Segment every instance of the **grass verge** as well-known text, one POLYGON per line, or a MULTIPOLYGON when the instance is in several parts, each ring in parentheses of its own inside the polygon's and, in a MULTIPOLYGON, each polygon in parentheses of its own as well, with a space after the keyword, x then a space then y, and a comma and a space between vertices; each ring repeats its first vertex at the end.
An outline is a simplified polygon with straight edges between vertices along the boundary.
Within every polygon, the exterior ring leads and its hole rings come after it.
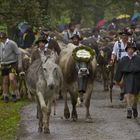
POLYGON ((23 106, 27 104, 28 102, 24 100, 16 102, 16 103, 11 102, 7 103, 3 103, 2 99, 0 102, 0 140, 14 140, 15 138, 16 133, 19 126, 20 118, 20 110, 23 106))

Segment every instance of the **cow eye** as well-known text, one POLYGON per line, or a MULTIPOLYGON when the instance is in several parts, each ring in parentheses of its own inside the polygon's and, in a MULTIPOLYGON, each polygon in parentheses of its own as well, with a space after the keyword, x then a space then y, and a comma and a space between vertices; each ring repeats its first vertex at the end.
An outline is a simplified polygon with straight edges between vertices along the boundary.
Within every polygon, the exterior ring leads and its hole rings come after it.
POLYGON ((55 77, 57 77, 57 69, 55 67, 54 72, 55 77))
POLYGON ((47 69, 45 68, 42 69, 45 71, 47 71, 47 69))

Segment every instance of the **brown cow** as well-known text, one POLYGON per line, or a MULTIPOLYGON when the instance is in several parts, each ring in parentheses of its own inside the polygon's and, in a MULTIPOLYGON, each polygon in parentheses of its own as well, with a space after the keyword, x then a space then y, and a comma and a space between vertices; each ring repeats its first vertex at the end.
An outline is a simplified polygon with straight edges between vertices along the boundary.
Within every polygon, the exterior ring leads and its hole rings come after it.
MULTIPOLYGON (((78 116, 77 115, 76 107, 78 96, 82 97, 82 96, 85 91, 85 98, 86 116, 86 121, 89 121, 89 123, 92 119, 90 115, 89 107, 90 105, 90 101, 91 95, 93 91, 93 84, 96 68, 96 58, 94 57, 92 61, 91 61, 87 64, 82 63, 82 66, 80 63, 79 68, 77 72, 77 63, 73 58, 72 53, 76 46, 72 44, 69 44, 66 48, 61 51, 59 59, 59 64, 62 70, 63 75, 64 79, 64 85, 65 89, 64 90, 65 100, 64 115, 67 120, 70 116, 69 107, 68 109, 67 100, 67 90, 70 94, 72 103, 72 111, 71 116, 74 121, 77 120, 78 116), (83 75, 84 72, 84 76, 88 78, 85 79, 86 82, 80 83, 77 81, 79 81, 79 77, 82 77, 83 75), (84 84, 82 87, 81 85, 84 83, 84 84), (83 86, 86 85, 86 88, 83 86), (76 83, 78 82, 78 84, 76 83)), ((82 98, 81 99, 82 101, 82 98)))

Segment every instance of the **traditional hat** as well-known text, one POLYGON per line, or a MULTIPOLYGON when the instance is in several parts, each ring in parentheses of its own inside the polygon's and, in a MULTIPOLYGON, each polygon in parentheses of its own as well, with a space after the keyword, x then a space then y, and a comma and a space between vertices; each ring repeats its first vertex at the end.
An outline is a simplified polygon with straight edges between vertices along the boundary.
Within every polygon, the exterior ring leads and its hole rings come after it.
POLYGON ((0 38, 7 38, 7 34, 4 32, 0 32, 0 38))
POLYGON ((126 47, 125 50, 126 52, 128 48, 133 48, 135 52, 137 49, 135 42, 128 42, 126 47))
POLYGON ((49 32, 51 30, 48 28, 42 28, 42 31, 45 32, 49 32))
POLYGON ((134 23, 133 22, 130 26, 131 29, 136 29, 136 24, 134 23))
POLYGON ((73 34, 71 38, 71 39, 76 38, 80 40, 82 40, 82 36, 81 38, 78 34, 73 34))
POLYGON ((37 41, 34 43, 38 45, 40 41, 41 42, 47 43, 47 40, 43 37, 39 37, 37 41))
POLYGON ((127 30, 129 29, 123 29, 120 33, 119 31, 119 35, 128 35, 129 36, 133 34, 127 30))

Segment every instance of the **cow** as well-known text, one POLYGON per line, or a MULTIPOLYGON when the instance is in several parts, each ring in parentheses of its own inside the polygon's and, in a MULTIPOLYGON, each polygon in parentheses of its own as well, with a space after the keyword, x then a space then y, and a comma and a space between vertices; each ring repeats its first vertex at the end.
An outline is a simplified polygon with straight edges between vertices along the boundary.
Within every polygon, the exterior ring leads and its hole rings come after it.
POLYGON ((60 54, 59 59, 59 65, 61 68, 63 74, 64 82, 63 90, 65 97, 64 95, 65 100, 64 115, 65 118, 68 119, 70 118, 70 114, 67 102, 67 91, 70 93, 72 105, 72 110, 71 117, 75 122, 78 118, 78 117, 76 109, 77 100, 80 95, 81 102, 82 100, 83 102, 83 96, 85 93, 85 98, 86 116, 86 121, 90 122, 92 120, 89 109, 90 104, 90 100, 93 90, 93 83, 95 75, 96 67, 97 63, 96 62, 96 57, 95 57, 89 62, 88 63, 84 62, 77 63, 72 54, 73 54, 73 50, 77 47, 76 46, 72 44, 68 44, 67 48, 63 49, 60 54), (80 77, 82 79, 83 77, 83 81, 81 79, 80 81, 80 77), (77 69, 77 64, 79 65, 77 69), (84 79, 84 76, 85 77, 87 78, 84 79), (84 80, 86 82, 83 82, 84 80))
POLYGON ((63 80, 62 73, 60 68, 56 62, 58 57, 57 57, 55 52, 53 51, 48 51, 52 53, 45 53, 45 55, 41 55, 41 57, 40 59, 36 59, 31 65, 27 71, 26 76, 26 81, 28 89, 31 93, 35 95, 37 103, 37 112, 39 121, 39 125, 38 130, 40 132, 44 131, 44 133, 50 133, 49 125, 49 121, 51 112, 51 105, 54 98, 58 93, 59 95, 59 90, 60 90, 63 84, 63 80))
POLYGON ((18 79, 19 89, 19 93, 20 95, 19 96, 20 98, 27 97, 30 99, 31 99, 31 96, 28 92, 28 91, 25 80, 25 75, 28 69, 31 64, 31 51, 33 50, 29 49, 25 49, 19 48, 19 50, 22 54, 22 70, 18 75, 18 79))
POLYGON ((112 51, 110 47, 104 47, 106 48, 101 48, 99 54, 97 58, 98 67, 98 71, 99 71, 103 79, 104 91, 108 91, 109 89, 109 79, 110 81, 109 77, 110 79, 109 73, 110 75, 110 66, 109 62, 110 64, 111 55, 112 51))

